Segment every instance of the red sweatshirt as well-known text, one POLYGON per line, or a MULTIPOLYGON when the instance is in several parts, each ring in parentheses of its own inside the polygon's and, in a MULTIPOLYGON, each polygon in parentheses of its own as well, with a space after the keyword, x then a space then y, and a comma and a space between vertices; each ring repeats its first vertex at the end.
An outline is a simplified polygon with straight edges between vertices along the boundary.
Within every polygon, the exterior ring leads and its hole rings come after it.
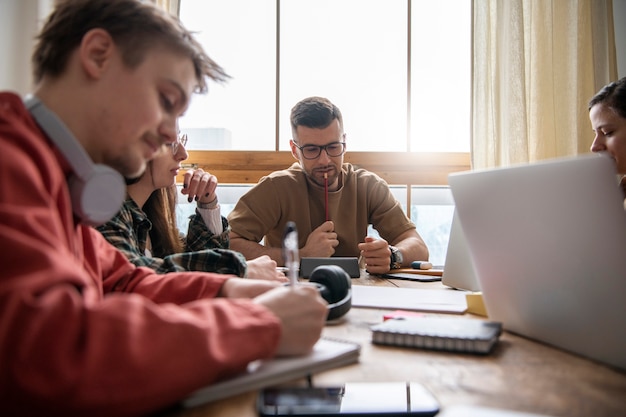
POLYGON ((92 228, 75 224, 65 178, 71 169, 33 120, 17 95, 0 92, 0 409, 3 415, 122 416, 140 415, 174 403, 195 389, 243 370, 250 361, 271 356, 275 353, 280 335, 279 319, 266 309, 247 300, 214 298, 228 276, 195 272, 158 275, 148 268, 137 268, 92 228))

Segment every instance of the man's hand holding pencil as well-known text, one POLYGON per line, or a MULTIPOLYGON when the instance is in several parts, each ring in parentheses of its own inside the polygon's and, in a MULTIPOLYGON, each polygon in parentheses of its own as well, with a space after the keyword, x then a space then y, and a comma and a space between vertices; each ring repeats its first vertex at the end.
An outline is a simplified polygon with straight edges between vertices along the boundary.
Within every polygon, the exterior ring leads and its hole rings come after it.
POLYGON ((335 252, 335 248, 339 243, 337 233, 334 232, 334 223, 331 221, 326 221, 312 231, 308 237, 305 246, 300 251, 302 257, 327 257, 332 256, 335 252))

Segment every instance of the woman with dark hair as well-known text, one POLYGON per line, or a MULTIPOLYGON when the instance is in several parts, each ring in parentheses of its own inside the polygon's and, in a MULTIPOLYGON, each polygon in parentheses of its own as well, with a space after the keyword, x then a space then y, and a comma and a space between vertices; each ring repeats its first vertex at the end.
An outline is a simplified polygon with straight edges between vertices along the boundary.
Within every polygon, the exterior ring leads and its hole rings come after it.
POLYGON ((216 193, 217 187, 217 178, 201 169, 189 170, 185 173, 183 192, 191 203, 194 199, 197 204, 196 213, 190 217, 187 236, 181 235, 176 223, 177 188, 175 182, 181 163, 189 156, 185 148, 186 136, 182 136, 168 146, 149 163, 144 174, 136 180, 127 180, 127 198, 120 212, 111 220, 98 228, 105 238, 126 255, 128 259, 136 265, 150 267, 158 273, 189 270, 211 272, 263 279, 286 281, 285 275, 276 269, 276 262, 265 255, 247 262, 241 253, 229 249, 229 228, 227 219, 221 215, 216 193))
POLYGON ((589 102, 589 115, 592 127, 595 133, 595 137, 591 147, 591 152, 605 152, 615 160, 618 173, 621 177, 620 184, 626 193, 626 76, 616 81, 611 83, 603 87, 589 102))

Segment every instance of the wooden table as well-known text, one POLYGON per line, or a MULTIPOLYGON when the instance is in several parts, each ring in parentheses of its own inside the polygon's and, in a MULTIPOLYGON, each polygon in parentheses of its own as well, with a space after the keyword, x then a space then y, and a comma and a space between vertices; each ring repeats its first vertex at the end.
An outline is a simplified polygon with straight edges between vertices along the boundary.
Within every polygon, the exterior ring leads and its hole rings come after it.
MULTIPOLYGON (((313 378, 313 384, 326 385, 360 381, 417 381, 429 388, 439 401, 442 410, 451 405, 476 405, 556 416, 581 417, 626 416, 626 373, 505 331, 493 352, 486 356, 429 351, 417 349, 372 345, 370 326, 381 322, 383 314, 389 310, 354 308, 338 323, 326 326, 323 335, 359 342, 362 347, 359 363, 317 374, 313 378)), ((249 393, 191 409, 165 412, 158 416, 177 417, 231 416, 236 417, 257 416, 254 404, 257 393, 249 393)), ((421 283, 397 280, 389 280, 367 275, 353 280, 353 285, 393 286, 423 288, 442 288, 442 283, 421 283)), ((467 314, 453 317, 479 317, 467 314)))

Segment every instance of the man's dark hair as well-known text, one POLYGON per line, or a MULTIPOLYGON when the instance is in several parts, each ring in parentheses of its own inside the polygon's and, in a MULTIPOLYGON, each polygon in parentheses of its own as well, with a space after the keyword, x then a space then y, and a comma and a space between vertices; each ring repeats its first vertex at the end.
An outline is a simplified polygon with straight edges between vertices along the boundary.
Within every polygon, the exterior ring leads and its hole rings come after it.
POLYGON ((311 128, 318 128, 323 129, 330 125, 333 120, 337 120, 343 129, 343 122, 341 113, 338 107, 325 98, 319 97, 310 97, 304 99, 299 102, 292 108, 290 118, 293 138, 295 141, 296 135, 296 130, 298 126, 303 126, 311 128))

